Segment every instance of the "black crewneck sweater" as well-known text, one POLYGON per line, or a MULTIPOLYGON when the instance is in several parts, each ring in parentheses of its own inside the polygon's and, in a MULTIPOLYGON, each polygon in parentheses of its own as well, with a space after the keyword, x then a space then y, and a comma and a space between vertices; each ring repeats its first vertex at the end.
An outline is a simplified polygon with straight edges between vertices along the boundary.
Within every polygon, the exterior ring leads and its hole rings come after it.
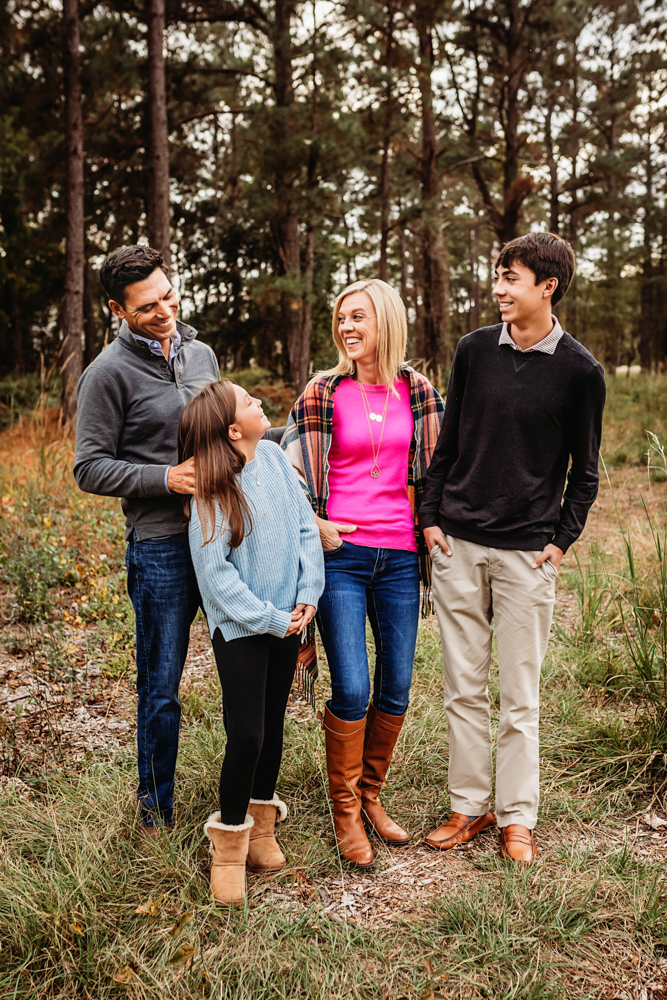
POLYGON ((446 400, 444 420, 429 470, 419 516, 422 527, 440 526, 447 535, 498 549, 534 550, 552 542, 564 551, 580 536, 599 487, 598 460, 606 389, 603 368, 584 347, 565 332, 552 355, 539 352, 520 353, 508 345, 499 345, 502 324, 475 330, 460 340, 455 354, 446 400))

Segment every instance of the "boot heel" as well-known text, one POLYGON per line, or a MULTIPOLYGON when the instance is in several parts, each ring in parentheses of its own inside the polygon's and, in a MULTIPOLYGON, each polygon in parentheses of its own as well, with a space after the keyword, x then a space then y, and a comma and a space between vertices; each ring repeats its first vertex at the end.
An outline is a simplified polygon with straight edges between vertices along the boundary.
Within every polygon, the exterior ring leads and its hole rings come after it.
POLYGON ((332 802, 336 841, 342 858, 360 868, 369 867, 375 860, 361 817, 361 798, 358 787, 363 767, 363 750, 366 719, 350 722, 338 719, 326 706, 324 717, 324 722, 329 789, 332 802))

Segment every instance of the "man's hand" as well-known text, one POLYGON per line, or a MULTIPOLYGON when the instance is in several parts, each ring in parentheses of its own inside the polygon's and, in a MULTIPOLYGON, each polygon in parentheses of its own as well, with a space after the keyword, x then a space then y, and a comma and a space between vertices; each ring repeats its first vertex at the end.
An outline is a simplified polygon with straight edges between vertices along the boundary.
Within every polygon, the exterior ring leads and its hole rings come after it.
POLYGON ((168 472, 167 481, 168 488, 175 493, 193 495, 195 491, 195 462, 193 457, 176 466, 171 467, 168 472))
POLYGON ((452 556, 452 551, 446 540, 445 536, 440 527, 435 526, 422 529, 428 548, 430 554, 434 546, 438 545, 443 552, 448 556, 452 556))
POLYGON ((562 550, 556 546, 550 543, 543 550, 537 557, 532 566, 533 569, 537 568, 542 565, 545 561, 549 560, 558 571, 564 554, 562 550))
POLYGON ((317 516, 315 518, 319 530, 323 551, 330 551, 339 547, 343 543, 339 535, 353 532, 357 530, 357 526, 341 524, 323 519, 317 516))
POLYGON ((308 624, 316 614, 316 608, 310 605, 298 604, 295 608, 291 615, 292 621, 286 633, 286 637, 295 633, 299 634, 304 632, 308 624))

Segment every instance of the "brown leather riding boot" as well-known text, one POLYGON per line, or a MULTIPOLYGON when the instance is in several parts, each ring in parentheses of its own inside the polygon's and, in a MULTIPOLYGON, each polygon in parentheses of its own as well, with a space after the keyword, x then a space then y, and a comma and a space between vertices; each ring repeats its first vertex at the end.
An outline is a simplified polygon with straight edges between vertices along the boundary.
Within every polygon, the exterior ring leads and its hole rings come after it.
POLYGON ((384 713, 371 704, 367 716, 363 760, 363 771, 359 786, 361 794, 362 814, 373 827, 377 835, 388 845, 399 847, 408 846, 411 836, 397 824, 389 818, 379 800, 379 794, 391 762, 395 746, 406 715, 397 716, 384 713))
POLYGON ((333 805, 334 826, 337 844, 343 858, 359 867, 366 867, 373 863, 373 854, 361 818, 361 800, 358 786, 362 774, 364 738, 367 718, 352 722, 337 719, 326 706, 323 724, 325 731, 327 766, 330 793, 333 805))

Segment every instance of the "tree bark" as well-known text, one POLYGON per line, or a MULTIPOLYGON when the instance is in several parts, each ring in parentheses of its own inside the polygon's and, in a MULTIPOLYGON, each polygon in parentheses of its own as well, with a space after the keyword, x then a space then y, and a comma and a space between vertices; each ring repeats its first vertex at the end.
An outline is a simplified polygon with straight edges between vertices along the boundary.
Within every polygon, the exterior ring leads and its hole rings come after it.
POLYGON ((393 83, 391 75, 393 57, 394 35, 394 8, 392 2, 389 7, 386 34, 386 41, 384 63, 388 75, 385 90, 383 133, 383 139, 380 172, 380 244, 379 276, 382 281, 388 281, 388 255, 390 200, 390 152, 393 115, 393 83))
POLYGON ((480 228, 479 219, 477 217, 470 228, 469 239, 469 268, 471 278, 469 320, 469 330, 476 330, 481 326, 479 267, 480 245, 480 228))
POLYGON ((446 271, 440 199, 440 180, 437 163, 436 117, 433 106, 432 74, 434 69, 433 26, 429 17, 430 10, 427 6, 417 17, 416 26, 418 31, 420 56, 418 74, 421 102, 422 147, 421 154, 421 243, 423 304, 422 347, 427 371, 437 379, 439 366, 447 366, 449 362, 448 340, 449 336, 446 271))
POLYGON ((162 254, 167 266, 171 264, 170 241, 169 181, 169 145, 164 48, 165 14, 165 0, 150 0, 148 23, 148 104, 147 108, 149 133, 148 192, 147 215, 149 244, 162 254))
POLYGON ((64 305, 63 310, 62 423, 67 432, 73 429, 76 412, 76 390, 83 368, 84 292, 85 274, 84 227, 84 174, 83 129, 79 48, 80 42, 78 0, 63 0, 64 65, 65 73, 67 188, 67 216, 64 305))
POLYGON ((550 98, 545 119, 545 145, 547 165, 549 172, 550 231, 559 236, 560 220, 560 195, 557 166, 555 156, 552 129, 552 123, 554 111, 554 100, 550 98))
POLYGON ((299 224, 295 207, 295 191, 296 171, 289 157, 293 139, 290 135, 295 123, 292 55, 291 23, 295 10, 295 0, 276 0, 273 30, 275 110, 272 126, 274 154, 276 158, 275 188, 276 212, 274 219, 274 234, 286 281, 281 296, 281 313, 287 349, 291 380, 297 392, 302 392, 308 379, 310 325, 303 322, 303 296, 300 253, 299 224))
POLYGON ((655 223, 654 178, 654 168, 651 139, 651 127, 653 123, 649 117, 649 126, 646 130, 645 167, 646 208, 644 214, 643 237, 643 250, 641 272, 640 307, 638 350, 641 366, 645 371, 653 371, 657 359, 655 349, 655 331, 659 324, 660 309, 656 309, 657 302, 656 269, 653 263, 653 246, 655 223))
POLYGON ((402 205, 399 199, 398 205, 399 223, 399 233, 400 293, 407 309, 408 305, 408 286, 407 263, 407 247, 405 223, 402 217, 402 205))
POLYGON ((86 366, 92 362, 97 352, 99 333, 92 292, 92 273, 90 265, 87 261, 84 268, 84 342, 85 346, 84 355, 84 362, 86 366))
MULTIPOLYGON (((576 253, 577 247, 579 220, 578 171, 579 144, 577 141, 570 153, 570 173, 571 193, 567 211, 569 215, 567 230, 567 238, 576 253)), ((578 335, 578 311, 577 296, 578 276, 575 270, 565 302, 565 313, 568 332, 576 339, 578 335)), ((575 134, 578 128, 580 107, 579 86, 579 58, 578 43, 575 39, 572 63, 572 91, 573 95, 572 116, 572 130, 575 134)))
POLYGON ((503 7, 506 19, 497 21, 475 16, 471 18, 473 44, 471 51, 475 55, 477 66, 477 84, 473 110, 468 119, 468 133, 477 149, 480 101, 484 78, 487 72, 478 59, 477 30, 483 28, 496 49, 490 62, 495 85, 491 97, 496 106, 497 117, 503 131, 504 141, 502 171, 502 211, 498 208, 480 159, 470 166, 490 221, 501 245, 517 237, 522 204, 535 187, 531 177, 521 172, 520 156, 527 137, 521 132, 522 110, 520 95, 524 80, 539 56, 532 35, 533 31, 529 18, 518 0, 509 0, 503 7))

